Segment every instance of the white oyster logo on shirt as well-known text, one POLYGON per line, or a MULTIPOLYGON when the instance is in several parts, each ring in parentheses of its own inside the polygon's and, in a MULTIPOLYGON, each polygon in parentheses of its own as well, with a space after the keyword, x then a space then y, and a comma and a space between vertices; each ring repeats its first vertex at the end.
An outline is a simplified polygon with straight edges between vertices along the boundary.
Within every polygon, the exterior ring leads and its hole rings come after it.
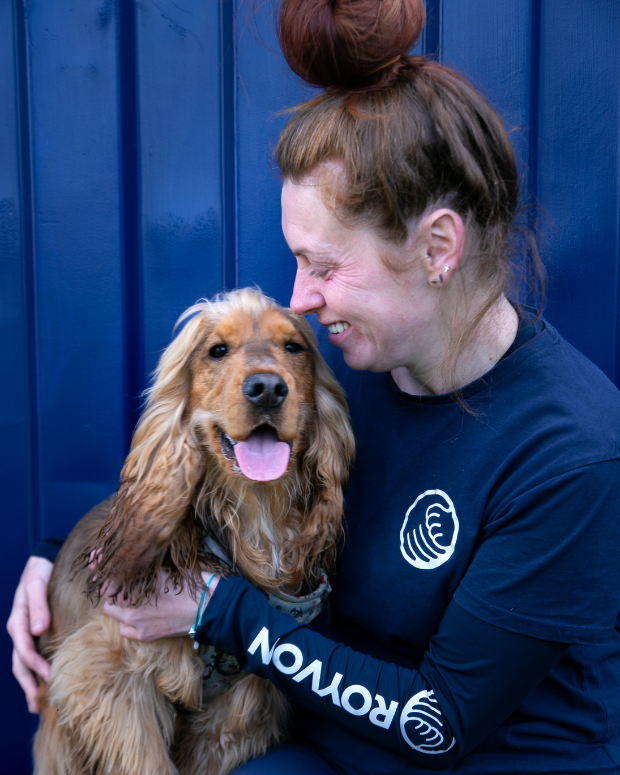
POLYGON ((407 511, 400 535, 400 543, 401 553, 410 564, 419 569, 433 569, 445 563, 453 554, 459 532, 459 524, 454 505, 449 496, 441 490, 427 490, 419 496, 407 511))
POLYGON ((454 737, 448 745, 446 739, 446 733, 441 712, 434 696, 434 691, 419 691, 415 696, 410 699, 403 709, 400 719, 400 727, 402 736, 412 748, 422 753, 431 754, 442 754, 450 750, 455 745, 456 739, 454 737), (414 722, 409 731, 414 740, 409 737, 406 726, 408 722, 414 722))

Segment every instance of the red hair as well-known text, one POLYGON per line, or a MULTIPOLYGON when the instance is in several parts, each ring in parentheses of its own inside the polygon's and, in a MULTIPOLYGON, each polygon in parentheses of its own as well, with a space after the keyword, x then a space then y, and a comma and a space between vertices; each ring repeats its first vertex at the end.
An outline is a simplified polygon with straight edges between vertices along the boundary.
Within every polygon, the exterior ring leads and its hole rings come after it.
POLYGON ((310 0, 281 0, 278 33, 283 53, 291 69, 304 80, 313 85, 325 87, 348 85, 355 86, 372 79, 372 84, 387 86, 396 79, 405 62, 395 67, 380 67, 389 63, 397 64, 396 60, 413 47, 423 28, 426 10, 419 0, 310 0))

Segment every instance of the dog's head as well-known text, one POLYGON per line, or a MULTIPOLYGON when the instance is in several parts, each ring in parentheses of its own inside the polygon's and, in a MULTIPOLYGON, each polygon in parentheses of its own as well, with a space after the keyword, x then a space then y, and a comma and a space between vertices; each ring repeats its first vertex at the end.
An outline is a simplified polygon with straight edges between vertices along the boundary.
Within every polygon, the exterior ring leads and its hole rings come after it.
POLYGON ((179 321, 185 325, 162 356, 143 416, 136 430, 112 512, 98 541, 99 571, 89 591, 98 593, 105 580, 113 580, 119 591, 137 603, 153 594, 159 569, 168 568, 174 585, 182 579, 193 586, 204 563, 200 526, 195 519, 196 512, 211 530, 227 530, 232 539, 226 543, 243 570, 267 586, 299 586, 308 568, 320 560, 327 565, 334 559, 342 512, 342 490, 353 454, 353 440, 343 394, 318 352, 315 338, 308 322, 254 290, 240 290, 190 308, 179 321))
POLYGON ((316 346, 306 321, 274 305, 262 295, 245 291, 217 305, 193 308, 199 318, 196 324, 203 327, 200 345, 193 351, 190 361, 189 415, 191 424, 200 440, 216 459, 218 466, 231 477, 244 477, 255 482, 274 482, 295 468, 301 454, 306 451, 315 407, 315 382, 321 381, 313 367, 317 360, 316 346))

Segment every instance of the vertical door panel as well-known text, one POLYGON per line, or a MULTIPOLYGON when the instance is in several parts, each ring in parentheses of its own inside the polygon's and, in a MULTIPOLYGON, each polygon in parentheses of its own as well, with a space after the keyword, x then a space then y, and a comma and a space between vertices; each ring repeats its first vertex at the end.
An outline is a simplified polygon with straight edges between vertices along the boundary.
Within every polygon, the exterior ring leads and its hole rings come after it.
POLYGON ((542 205, 545 248, 551 275, 548 317, 568 340, 591 359, 610 377, 619 381, 618 298, 619 246, 618 221, 620 203, 618 198, 620 118, 620 16, 618 4, 614 0, 585 4, 572 0, 547 0, 542 6, 541 32, 538 197, 542 205))
POLYGON ((220 95, 221 61, 219 26, 219 3, 215 0, 188 0, 182 4, 164 0, 160 3, 140 2, 136 4, 138 104, 141 211, 140 235, 142 271, 144 343, 144 362, 147 373, 152 372, 162 349, 170 342, 175 321, 181 312, 201 297, 210 297, 222 289, 222 262, 220 128, 220 95))
MULTIPOLYGON (((6 623, 12 604, 12 587, 16 584, 28 555, 37 518, 36 451, 30 444, 30 360, 34 353, 31 328, 33 320, 26 292, 26 284, 31 268, 31 254, 24 242, 22 229, 29 216, 28 202, 23 206, 20 182, 20 152, 23 144, 27 155, 29 142, 26 124, 23 137, 19 137, 17 55, 15 28, 20 27, 12 3, 0 3, 0 343, 0 488, 2 492, 0 519, 4 536, 2 563, 8 588, 0 600, 0 620, 6 623)), ((11 648, 9 638, 5 636, 0 640, 1 683, 3 700, 0 710, 0 773, 26 773, 30 771, 29 741, 35 727, 35 719, 28 714, 22 691, 10 672, 11 648)), ((33 435, 36 440, 36 416, 33 435)))
POLYGON ((292 289, 296 263, 283 238, 281 228, 280 201, 281 181, 272 160, 272 154, 287 117, 278 113, 299 103, 313 94, 289 70, 280 52, 274 31, 272 18, 268 16, 271 6, 266 4, 255 18, 249 17, 246 3, 242 2, 238 8, 236 23, 237 31, 238 71, 236 87, 237 127, 237 196, 239 279, 240 286, 257 284, 268 294, 284 304, 289 304, 292 289))
POLYGON ((116 26, 113 5, 87 0, 81 2, 30 0, 26 4, 30 83, 35 255, 36 267, 38 356, 40 408, 40 451, 41 533, 52 534, 70 528, 85 511, 115 489, 123 456, 123 341, 121 291, 120 206, 119 202, 116 26))
MULTIPOLYGON (((30 257, 24 245, 22 232, 25 216, 22 205, 20 185, 20 147, 17 84, 15 74, 16 53, 13 32, 14 27, 13 8, 8 4, 1 4, 0 9, 0 123, 0 146, 3 156, 0 172, 0 360, 3 365, 3 376, 0 380, 0 453, 2 457, 0 468, 0 479, 5 496, 3 500, 3 513, 12 518, 13 539, 19 547, 20 559, 25 557, 33 528, 31 518, 33 506, 36 514, 36 505, 29 502, 30 483, 29 404, 29 311, 26 296, 26 277, 30 257)), ((22 140, 28 143, 28 132, 22 140)))
POLYGON ((491 104, 501 114, 519 159, 527 164, 530 83, 529 66, 531 47, 531 0, 470 0, 466 3, 455 0, 442 0, 441 29, 441 51, 443 63, 454 68, 463 75, 488 98, 491 104))

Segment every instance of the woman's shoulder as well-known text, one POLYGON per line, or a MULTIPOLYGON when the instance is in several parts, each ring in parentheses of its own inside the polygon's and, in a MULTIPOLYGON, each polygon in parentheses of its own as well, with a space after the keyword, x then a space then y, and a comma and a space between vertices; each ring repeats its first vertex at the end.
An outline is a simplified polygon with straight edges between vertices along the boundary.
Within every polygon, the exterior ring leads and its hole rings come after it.
POLYGON ((586 356, 564 338, 553 325, 543 318, 540 322, 541 326, 539 341, 534 344, 533 352, 537 357, 532 364, 535 377, 545 379, 545 385, 556 387, 554 392, 568 399, 572 402, 585 403, 594 409, 598 407, 607 409, 614 408, 620 410, 620 392, 608 376, 586 356))
POLYGON ((563 444, 568 445, 564 455, 582 464, 617 458, 620 454, 620 392, 610 379, 590 360, 573 346, 546 320, 541 320, 538 333, 517 352, 514 367, 506 376, 505 385, 497 384, 491 391, 492 402, 496 403, 494 417, 503 412, 515 422, 522 422, 532 435, 541 441, 547 439, 557 447, 563 444))

